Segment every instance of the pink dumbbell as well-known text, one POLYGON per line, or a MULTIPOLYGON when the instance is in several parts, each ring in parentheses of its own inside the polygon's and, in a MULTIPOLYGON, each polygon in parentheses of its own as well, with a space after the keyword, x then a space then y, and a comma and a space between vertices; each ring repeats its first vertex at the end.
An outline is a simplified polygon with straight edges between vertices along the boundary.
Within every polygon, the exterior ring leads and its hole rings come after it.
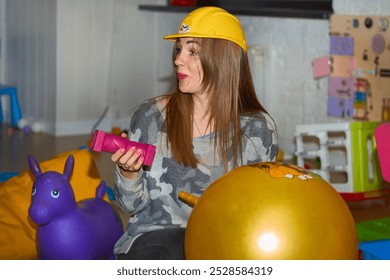
POLYGON ((105 152, 112 153, 116 152, 119 148, 124 148, 127 150, 133 147, 141 150, 144 157, 144 165, 151 166, 154 158, 156 147, 153 145, 141 143, 129 140, 125 138, 118 135, 112 134, 107 134, 106 132, 99 130, 95 130, 93 136, 91 145, 91 149, 97 152, 105 152))

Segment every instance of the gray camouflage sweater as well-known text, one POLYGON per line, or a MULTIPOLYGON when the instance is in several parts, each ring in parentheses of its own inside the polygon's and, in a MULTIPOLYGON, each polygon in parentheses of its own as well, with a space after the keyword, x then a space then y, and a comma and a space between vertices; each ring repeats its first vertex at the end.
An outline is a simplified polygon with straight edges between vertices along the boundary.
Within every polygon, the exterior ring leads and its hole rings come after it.
MULTIPOLYGON (((142 233, 164 228, 175 227, 186 227, 192 208, 177 198, 180 191, 184 191, 199 197, 208 186, 225 173, 223 166, 218 157, 214 158, 214 142, 209 140, 213 133, 201 137, 193 138, 194 152, 199 161, 197 168, 187 167, 177 163, 172 157, 170 151, 166 145, 166 133, 163 128, 165 114, 159 99, 152 99, 139 106, 135 111, 131 120, 129 132, 129 140, 156 145, 156 152, 152 167, 148 170, 142 168, 137 179, 127 179, 120 174, 118 167, 116 167, 114 192, 117 200, 123 210, 132 215, 129 221, 126 231, 116 244, 114 250, 116 254, 127 252, 135 238, 142 233)), ((277 136, 275 124, 271 117, 264 113, 259 113, 254 116, 241 116, 241 123, 242 130, 246 136, 243 140, 243 158, 242 165, 263 161, 274 161, 278 152, 277 136)), ((229 158, 229 171, 233 168, 232 158, 229 158)))

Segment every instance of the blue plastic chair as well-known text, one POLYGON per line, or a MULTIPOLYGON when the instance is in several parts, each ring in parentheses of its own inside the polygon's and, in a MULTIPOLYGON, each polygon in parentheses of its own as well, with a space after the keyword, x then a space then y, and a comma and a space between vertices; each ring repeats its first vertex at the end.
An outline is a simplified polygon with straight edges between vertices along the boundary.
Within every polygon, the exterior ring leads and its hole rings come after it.
POLYGON ((11 124, 14 128, 18 128, 18 122, 21 118, 22 116, 18 100, 16 87, 12 86, 4 85, 0 85, 0 123, 2 123, 4 118, 3 117, 2 107, 1 102, 1 96, 4 95, 8 95, 10 100, 11 118, 11 124))

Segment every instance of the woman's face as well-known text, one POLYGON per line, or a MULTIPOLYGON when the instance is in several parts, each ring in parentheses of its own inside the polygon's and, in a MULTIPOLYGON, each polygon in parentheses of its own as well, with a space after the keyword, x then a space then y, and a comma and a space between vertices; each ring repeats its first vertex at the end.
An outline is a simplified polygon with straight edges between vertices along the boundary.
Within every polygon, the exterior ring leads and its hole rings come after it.
POLYGON ((196 94, 202 92, 203 71, 200 60, 199 55, 201 48, 200 44, 193 39, 195 38, 181 38, 176 41, 176 58, 174 61, 176 68, 179 88, 181 92, 185 93, 196 94))

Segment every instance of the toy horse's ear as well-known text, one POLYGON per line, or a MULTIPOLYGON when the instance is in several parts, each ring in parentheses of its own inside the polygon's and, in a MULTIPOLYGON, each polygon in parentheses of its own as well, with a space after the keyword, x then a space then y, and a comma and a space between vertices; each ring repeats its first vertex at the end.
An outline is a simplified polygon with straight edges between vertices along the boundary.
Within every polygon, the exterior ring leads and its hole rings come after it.
POLYGON ((31 155, 28 155, 28 164, 30 169, 35 177, 37 177, 42 174, 42 172, 38 163, 35 158, 31 155))
POLYGON ((66 179, 69 180, 71 174, 73 170, 74 164, 74 157, 71 155, 69 155, 66 161, 64 169, 64 173, 63 174, 66 179))

